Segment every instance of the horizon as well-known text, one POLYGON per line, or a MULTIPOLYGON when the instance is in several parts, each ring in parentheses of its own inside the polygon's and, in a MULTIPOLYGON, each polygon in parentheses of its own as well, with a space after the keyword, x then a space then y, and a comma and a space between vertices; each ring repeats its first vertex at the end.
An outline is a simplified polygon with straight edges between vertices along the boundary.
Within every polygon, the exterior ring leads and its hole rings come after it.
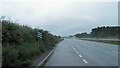
POLYGON ((58 0, 58 1, 53 0, 49 1, 47 0, 38 2, 32 1, 34 2, 28 2, 24 1, 22 2, 18 2, 13 0, 13 2, 8 2, 7 1, 5 2, 0 2, 2 6, 3 7, 0 7, 2 10, 0 13, 2 13, 1 16, 6 16, 12 20, 12 21, 16 21, 18 24, 23 25, 27 25, 32 27, 33 28, 37 28, 41 29, 46 30, 55 35, 66 36, 74 35, 74 34, 86 32, 88 33, 91 32, 91 29, 100 26, 98 27, 105 26, 118 26, 118 0, 114 1, 113 0, 109 1, 108 0, 99 2, 101 0, 97 0, 97 2, 94 0, 90 2, 86 0, 88 2, 82 2, 77 0, 75 1, 69 1, 67 0, 63 1, 58 0), (10 10, 9 11, 9 12, 6 11, 10 10))

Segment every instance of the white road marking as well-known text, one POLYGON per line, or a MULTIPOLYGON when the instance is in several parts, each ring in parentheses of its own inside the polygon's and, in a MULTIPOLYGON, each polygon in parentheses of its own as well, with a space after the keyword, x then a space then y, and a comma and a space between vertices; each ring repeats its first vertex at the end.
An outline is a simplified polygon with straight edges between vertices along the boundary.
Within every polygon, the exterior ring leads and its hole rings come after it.
MULTIPOLYGON (((81 57, 83 56, 78 54, 80 53, 72 46, 71 46, 76 52, 79 56, 80 57, 81 57)), ((86 63, 88 62, 86 60, 82 60, 86 63)))
POLYGON ((78 54, 79 54, 79 52, 75 52, 78 54))
POLYGON ((72 46, 70 46, 74 49, 72 50, 78 51, 72 46))
POLYGON ((74 50, 76 49, 74 48, 73 48, 74 50))
POLYGON ((77 51, 75 48, 73 49, 76 51, 77 51))
POLYGON ((43 64, 43 61, 44 63, 46 59, 53 53, 54 49, 42 60, 38 65, 37 63, 37 67, 34 68, 37 68, 43 64))
POLYGON ((79 55, 79 57, 82 57, 82 55, 79 55))
POLYGON ((113 51, 115 53, 119 53, 117 51, 113 51))
POLYGON ((89 63, 84 59, 83 59, 84 63, 89 63))
MULTIPOLYGON (((80 57, 81 57, 83 56, 78 54, 80 53, 72 46, 71 46, 76 52, 79 56, 80 57)), ((86 62, 86 60, 82 60, 85 62, 86 62)))

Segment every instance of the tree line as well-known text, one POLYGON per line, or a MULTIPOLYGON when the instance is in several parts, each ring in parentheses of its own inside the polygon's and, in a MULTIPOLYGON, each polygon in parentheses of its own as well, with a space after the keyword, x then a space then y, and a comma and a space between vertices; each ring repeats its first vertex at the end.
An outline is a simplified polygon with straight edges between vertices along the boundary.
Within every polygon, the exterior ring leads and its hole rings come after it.
POLYGON ((120 27, 118 26, 105 26, 101 27, 93 28, 90 33, 85 32, 83 33, 79 33, 75 35, 76 37, 83 38, 120 38, 119 34, 120 36, 120 27))
POLYGON ((34 29, 29 26, 25 25, 20 25, 16 23, 9 20, 7 20, 1 19, 0 22, 1 25, 2 23, 2 66, 22 66, 30 64, 32 62, 33 58, 44 53, 50 49, 55 46, 55 44, 62 40, 60 36, 57 36, 52 34, 47 31, 41 30, 43 29, 34 28, 34 29), (38 41, 37 41, 38 39, 36 35, 36 34, 38 31, 42 31, 44 33, 43 35, 43 39, 42 39, 38 41))

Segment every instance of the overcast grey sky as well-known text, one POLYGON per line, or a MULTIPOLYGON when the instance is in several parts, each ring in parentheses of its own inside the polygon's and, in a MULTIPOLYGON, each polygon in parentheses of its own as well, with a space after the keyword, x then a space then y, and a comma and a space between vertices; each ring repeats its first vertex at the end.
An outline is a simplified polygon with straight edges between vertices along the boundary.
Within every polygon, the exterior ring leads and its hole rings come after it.
POLYGON ((11 18, 11 20, 18 20, 16 21, 20 24, 26 24, 31 26, 32 27, 41 28, 45 30, 47 30, 51 33, 58 35, 64 36, 73 35, 77 33, 80 33, 86 31, 86 32, 90 32, 91 29, 98 26, 108 26, 106 25, 113 26, 117 26, 118 24, 118 1, 120 0, 0 0, 0 10, 3 10, 1 11, 0 12, 0 16, 2 15, 11 18))

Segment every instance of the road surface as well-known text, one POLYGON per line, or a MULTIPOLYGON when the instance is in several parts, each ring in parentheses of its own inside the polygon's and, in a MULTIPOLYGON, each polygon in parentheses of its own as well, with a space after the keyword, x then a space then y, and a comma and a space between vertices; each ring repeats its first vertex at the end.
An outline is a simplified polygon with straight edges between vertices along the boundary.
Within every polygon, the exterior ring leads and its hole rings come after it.
POLYGON ((96 42, 88 41, 73 39, 66 39, 60 43, 56 48, 54 52, 47 63, 46 64, 45 66, 118 66, 118 45, 107 44, 105 43, 96 42))

